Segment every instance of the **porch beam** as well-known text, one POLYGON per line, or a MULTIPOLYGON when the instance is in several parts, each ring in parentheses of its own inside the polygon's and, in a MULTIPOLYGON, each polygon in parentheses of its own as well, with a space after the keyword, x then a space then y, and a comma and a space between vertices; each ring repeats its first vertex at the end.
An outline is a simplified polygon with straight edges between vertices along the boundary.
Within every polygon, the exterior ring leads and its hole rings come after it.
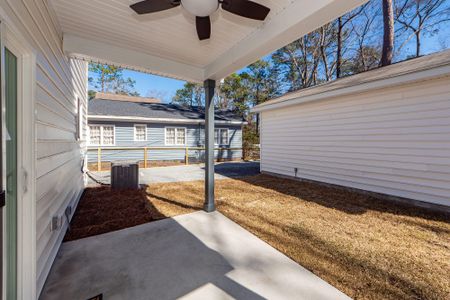
POLYGON ((187 81, 192 82, 201 83, 204 79, 204 69, 181 62, 166 59, 153 55, 110 44, 99 41, 95 41, 90 39, 69 34, 64 34, 63 41, 63 50, 68 56, 79 59, 113 65, 138 71, 187 81))
POLYGON ((211 212, 215 211, 214 186, 214 117, 214 101, 215 85, 215 81, 209 79, 204 81, 205 95, 205 145, 206 149, 205 158, 205 197, 204 210, 207 212, 211 212))

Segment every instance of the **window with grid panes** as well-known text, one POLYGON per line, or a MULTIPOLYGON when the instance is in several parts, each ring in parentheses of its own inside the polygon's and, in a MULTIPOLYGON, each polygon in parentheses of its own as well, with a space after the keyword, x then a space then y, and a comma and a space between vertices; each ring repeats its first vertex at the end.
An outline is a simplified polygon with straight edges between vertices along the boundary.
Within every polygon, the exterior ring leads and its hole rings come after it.
POLYGON ((135 137, 134 138, 135 141, 146 141, 146 125, 135 125, 134 128, 135 137))
POLYGON ((186 143, 186 129, 184 128, 167 127, 166 129, 165 142, 166 145, 185 145, 186 143))

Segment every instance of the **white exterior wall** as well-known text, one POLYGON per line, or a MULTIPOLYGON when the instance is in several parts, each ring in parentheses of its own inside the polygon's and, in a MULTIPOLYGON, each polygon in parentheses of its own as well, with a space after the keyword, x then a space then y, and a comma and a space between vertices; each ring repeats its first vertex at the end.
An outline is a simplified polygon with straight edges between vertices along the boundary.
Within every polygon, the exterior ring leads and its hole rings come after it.
MULTIPOLYGON (((77 98, 81 99, 83 116, 87 115, 86 109, 87 99, 87 63, 68 59, 62 52, 62 33, 54 15, 46 1, 24 0, 0 0, 0 8, 7 17, 5 21, 12 24, 29 43, 35 52, 36 58, 36 73, 35 100, 36 172, 35 176, 36 184, 36 251, 37 291, 38 295, 41 290, 67 228, 66 220, 61 229, 54 231, 49 230, 52 216, 64 216, 64 210, 70 204, 76 204, 84 188, 84 183, 81 169, 82 157, 85 147, 84 142, 76 140, 77 108, 77 98)), ((84 117, 82 139, 85 140, 86 117, 84 117)))
POLYGON ((348 96, 343 96, 276 109, 262 111, 262 162, 260 170, 294 177, 294 168, 298 168, 297 177, 350 187, 443 205, 450 205, 450 76, 416 83, 365 92, 348 96))

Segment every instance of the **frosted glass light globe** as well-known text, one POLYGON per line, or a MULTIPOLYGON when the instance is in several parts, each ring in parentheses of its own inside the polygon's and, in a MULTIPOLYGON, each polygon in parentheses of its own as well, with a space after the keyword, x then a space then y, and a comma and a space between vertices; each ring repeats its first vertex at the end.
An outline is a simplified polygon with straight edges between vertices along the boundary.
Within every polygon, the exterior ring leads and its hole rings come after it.
POLYGON ((203 17, 209 16, 217 10, 219 5, 219 1, 217 0, 181 0, 181 3, 184 8, 194 16, 203 17))

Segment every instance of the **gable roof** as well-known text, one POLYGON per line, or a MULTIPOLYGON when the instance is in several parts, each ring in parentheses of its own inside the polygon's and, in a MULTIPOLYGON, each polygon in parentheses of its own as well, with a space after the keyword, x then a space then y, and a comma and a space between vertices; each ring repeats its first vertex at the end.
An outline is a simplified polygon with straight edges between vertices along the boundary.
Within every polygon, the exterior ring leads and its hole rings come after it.
MULTIPOLYGON (((195 107, 185 107, 175 104, 157 103, 135 102, 99 99, 94 99, 89 101, 88 108, 89 114, 88 118, 91 120, 123 119, 139 121, 165 121, 195 123, 203 122, 205 118, 203 108, 195 107)), ((215 122, 236 123, 245 123, 244 118, 233 111, 229 110, 216 110, 215 117, 215 122)))
POLYGON ((450 76, 450 49, 437 53, 412 59, 353 75, 315 86, 288 93, 280 97, 268 101, 253 107, 252 112, 258 112, 319 100, 377 89, 389 87, 397 85, 411 83, 429 79, 450 76))

